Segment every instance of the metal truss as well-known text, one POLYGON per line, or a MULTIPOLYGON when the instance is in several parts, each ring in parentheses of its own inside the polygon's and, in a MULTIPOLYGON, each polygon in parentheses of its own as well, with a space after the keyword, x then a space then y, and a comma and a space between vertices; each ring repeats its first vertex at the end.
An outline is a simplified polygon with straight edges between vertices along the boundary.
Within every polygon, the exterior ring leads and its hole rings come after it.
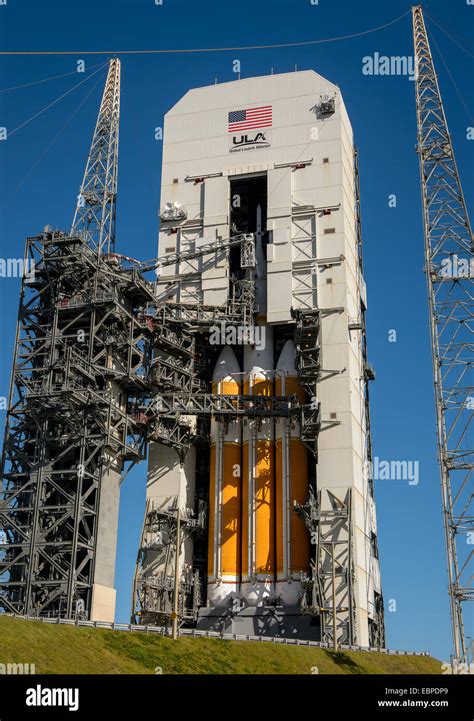
POLYGON ((155 270, 158 276, 161 268, 184 263, 190 260, 194 260, 210 254, 218 254, 225 250, 235 246, 240 246, 241 250, 241 268, 254 268, 256 263, 255 248, 255 238, 254 234, 243 234, 241 233, 222 240, 198 244, 195 248, 167 254, 163 256, 146 261, 139 261, 122 254, 114 253, 110 253, 110 258, 114 258, 123 268, 135 268, 143 273, 155 270))
POLYGON ((185 324, 188 330, 205 329, 213 325, 224 323, 229 326, 238 325, 242 327, 253 326, 256 312, 255 297, 252 293, 252 289, 241 281, 234 284, 235 294, 226 305, 220 306, 205 305, 200 303, 193 304, 179 303, 170 303, 156 305, 155 321, 165 324, 185 324))
POLYGON ((115 232, 117 180, 120 101, 120 59, 110 60, 107 78, 87 163, 78 198, 70 235, 80 234, 88 244, 99 253, 108 253, 114 248, 115 232))
MULTIPOLYGON (((301 438, 316 459, 317 457, 317 441, 321 427, 324 421, 321 416, 321 406, 317 399, 317 385, 323 376, 331 375, 342 372, 338 370, 325 369, 321 366, 320 353, 320 342, 321 318, 326 315, 334 313, 341 313, 344 309, 340 307, 323 309, 315 308, 310 310, 304 309, 293 310, 292 314, 295 319, 295 328, 294 335, 296 354, 296 367, 298 374, 299 383, 306 391, 309 403, 302 406, 301 429, 301 438)), ((331 421, 331 425, 340 423, 337 421, 331 421)), ((334 258, 334 262, 341 261, 334 258)))
POLYGON ((296 365, 300 385, 304 388, 308 395, 309 403, 305 408, 305 412, 302 417, 301 438, 316 458, 317 456, 317 443, 321 422, 320 404, 317 400, 317 384, 319 380, 321 368, 320 361, 320 317, 321 313, 319 309, 312 310, 298 310, 293 312, 296 321, 295 330, 296 365))
MULTIPOLYGON (((176 498, 173 506, 155 507, 152 501, 148 498, 135 572, 133 595, 132 622, 137 621, 143 624, 156 623, 168 625, 173 616, 175 607, 175 567, 177 548, 177 515, 178 503, 176 498)), ((178 588, 178 614, 181 620, 195 620, 203 600, 202 595, 203 578, 199 571, 185 565, 180 574, 178 588)), ((200 501, 195 515, 189 511, 180 515, 179 552, 187 539, 194 533, 204 533, 206 526, 206 504, 200 501)))
POLYGON ((157 442, 175 449, 182 462, 191 446, 200 439, 191 423, 175 417, 166 417, 158 415, 153 417, 145 416, 145 422, 147 425, 147 436, 149 441, 157 442))
POLYGON ((311 564, 311 578, 304 579, 302 607, 304 613, 319 616, 321 624, 321 641, 327 643, 336 648, 341 644, 357 644, 357 621, 355 611, 354 584, 355 574, 353 552, 351 513, 351 490, 349 489, 344 499, 339 499, 329 489, 318 492, 316 497, 311 493, 307 503, 303 505, 296 505, 296 511, 303 518, 314 542, 315 554, 311 564))
POLYGON ((102 481, 109 473, 120 477, 126 465, 144 459, 146 432, 131 410, 142 406, 148 390, 146 378, 149 355, 149 328, 137 318, 136 307, 146 303, 150 297, 125 274, 114 272, 82 238, 67 236, 55 231, 27 240, 27 257, 35 268, 33 280, 23 279, 2 462, 2 485, 0 499, 0 523, 4 536, 0 545, 0 606, 5 611, 38 616, 73 617, 79 615, 87 617, 90 611, 102 481))
POLYGON ((229 420, 240 417, 264 418, 277 417, 301 417, 303 406, 299 404, 296 396, 281 397, 277 396, 229 395, 216 395, 205 393, 188 395, 180 393, 165 395, 156 395, 146 411, 147 414, 162 416, 177 415, 212 416, 218 419, 225 418, 229 420))
POLYGON ((425 245, 425 268, 428 290, 437 427, 438 456, 441 476, 442 502, 448 569, 448 586, 455 658, 460 662, 467 662, 466 636, 463 619, 463 609, 468 601, 474 600, 473 577, 474 538, 473 489, 474 447, 472 431, 474 392, 472 369, 474 344, 473 285, 472 265, 473 237, 442 101, 421 7, 417 5, 412 11, 416 74, 415 79, 418 139, 425 245))

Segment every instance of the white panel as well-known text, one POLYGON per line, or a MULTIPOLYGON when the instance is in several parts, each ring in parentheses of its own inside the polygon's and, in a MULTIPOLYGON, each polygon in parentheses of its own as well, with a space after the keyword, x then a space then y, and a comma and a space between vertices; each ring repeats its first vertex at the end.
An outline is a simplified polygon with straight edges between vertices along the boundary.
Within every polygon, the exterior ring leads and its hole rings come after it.
POLYGON ((291 168, 278 168, 268 171, 268 202, 267 215, 268 219, 280 217, 289 216, 291 212, 291 168))
POLYGON ((180 291, 180 302, 185 303, 189 303, 196 304, 202 301, 202 297, 201 284, 199 278, 194 281, 182 281, 180 291))
POLYGON ((291 320, 291 308, 293 304, 291 267, 286 263, 271 263, 269 266, 269 272, 267 278, 267 297, 268 301, 267 308, 267 318, 268 322, 285 322, 291 320))
POLYGON ((215 177, 204 179, 204 225, 227 223, 229 208, 229 180, 225 177, 215 177))
POLYGON ((272 232, 272 243, 279 246, 285 246, 286 250, 284 251, 278 250, 278 256, 282 259, 287 257, 287 258, 291 259, 290 245, 289 242, 290 237, 289 226, 289 220, 288 225, 284 225, 280 227, 275 227, 272 232))

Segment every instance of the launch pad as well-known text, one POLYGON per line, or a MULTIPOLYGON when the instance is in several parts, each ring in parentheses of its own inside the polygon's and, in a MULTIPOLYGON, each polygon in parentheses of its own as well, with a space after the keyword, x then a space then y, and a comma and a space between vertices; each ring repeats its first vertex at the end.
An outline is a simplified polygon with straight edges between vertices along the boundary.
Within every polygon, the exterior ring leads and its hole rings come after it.
MULTIPOLYGON (((7 261, 12 276, 23 274, 3 451, 0 502, 0 611, 44 621, 114 626, 115 570, 120 485, 132 466, 148 458, 146 502, 134 580, 130 630, 182 633, 301 643, 356 649, 384 648, 384 619, 373 481, 368 384, 376 378, 367 356, 365 317, 367 300, 363 270, 358 161, 349 119, 339 87, 311 70, 245 79, 191 90, 166 114, 158 255, 145 263, 115 251, 120 85, 120 61, 109 60, 107 79, 71 229, 66 233, 49 227, 27 241, 25 259, 7 261)), ((442 498, 454 658, 465 665, 469 654, 463 615, 464 604, 472 600, 472 552, 465 541, 472 532, 472 383, 472 279, 467 271, 474 243, 421 7, 412 7, 418 140, 442 498)))

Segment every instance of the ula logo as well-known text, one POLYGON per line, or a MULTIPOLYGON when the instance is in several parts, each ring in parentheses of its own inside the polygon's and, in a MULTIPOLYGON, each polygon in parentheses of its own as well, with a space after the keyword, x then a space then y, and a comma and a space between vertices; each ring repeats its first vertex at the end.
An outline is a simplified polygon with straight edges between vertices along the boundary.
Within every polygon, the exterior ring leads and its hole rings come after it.
POLYGON ((236 135, 233 138, 233 145, 252 145, 262 143, 267 143, 266 138, 264 133, 258 132, 254 138, 252 138, 247 135, 241 135, 239 139, 236 135))

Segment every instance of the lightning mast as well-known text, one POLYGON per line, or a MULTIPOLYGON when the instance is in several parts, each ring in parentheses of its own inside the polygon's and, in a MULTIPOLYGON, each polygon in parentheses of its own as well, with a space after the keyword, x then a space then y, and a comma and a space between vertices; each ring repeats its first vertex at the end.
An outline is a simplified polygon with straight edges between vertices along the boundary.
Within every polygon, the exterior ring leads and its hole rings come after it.
POLYGON ((108 74, 91 146, 72 224, 71 235, 80 234, 89 245, 99 253, 113 251, 115 242, 116 199, 117 187, 120 98, 120 59, 110 59, 108 74))
POLYGON ((474 446, 472 432, 472 410, 474 406, 474 388, 472 373, 474 343, 473 278, 469 271, 472 262, 473 238, 451 139, 448 128, 421 7, 415 6, 412 11, 416 74, 415 79, 419 156, 425 243, 425 270, 428 288, 437 429, 438 457, 441 475, 442 500, 448 571, 448 586, 455 660, 467 663, 466 639, 463 621, 463 610, 467 602, 474 600, 473 581, 473 540, 474 536, 473 491, 474 446))

